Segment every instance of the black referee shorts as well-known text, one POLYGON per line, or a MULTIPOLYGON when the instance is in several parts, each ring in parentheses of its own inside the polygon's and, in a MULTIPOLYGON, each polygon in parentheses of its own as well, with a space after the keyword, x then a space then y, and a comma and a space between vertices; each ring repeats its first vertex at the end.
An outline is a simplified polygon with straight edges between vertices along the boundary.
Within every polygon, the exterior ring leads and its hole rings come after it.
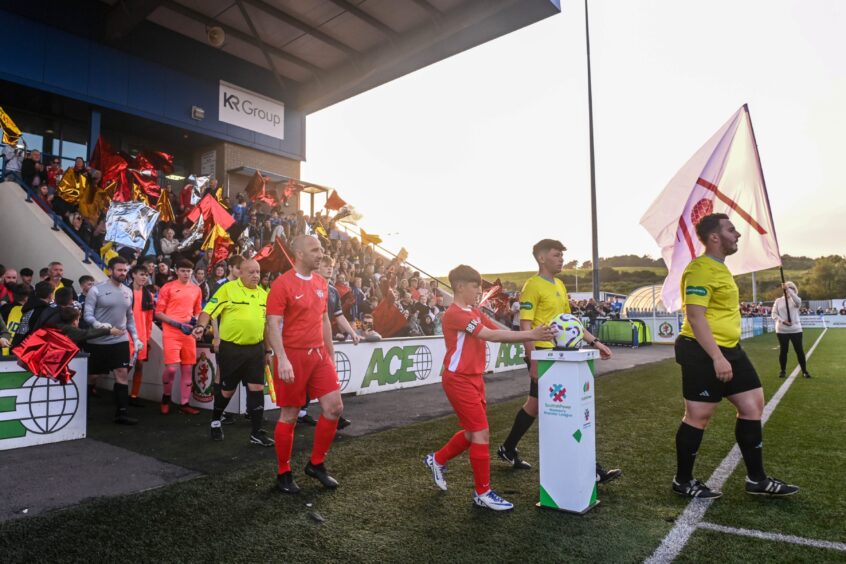
POLYGON ((88 370, 89 374, 98 375, 104 375, 108 374, 113 370, 121 368, 128 368, 130 363, 129 342, 124 341, 111 344, 101 344, 85 343, 84 348, 89 354, 88 370))
POLYGON ((265 348, 263 342, 252 345, 240 345, 222 340, 217 355, 217 359, 220 369, 220 384, 222 389, 228 391, 235 390, 240 382, 247 384, 264 384, 265 354, 265 348))
POLYGON ((753 365, 739 344, 732 348, 719 347, 731 365, 733 376, 729 382, 721 382, 716 376, 712 360, 696 340, 685 336, 679 336, 675 343, 675 358, 677 363, 681 365, 683 396, 686 400, 692 401, 718 403, 722 398, 761 387, 761 382, 753 365))

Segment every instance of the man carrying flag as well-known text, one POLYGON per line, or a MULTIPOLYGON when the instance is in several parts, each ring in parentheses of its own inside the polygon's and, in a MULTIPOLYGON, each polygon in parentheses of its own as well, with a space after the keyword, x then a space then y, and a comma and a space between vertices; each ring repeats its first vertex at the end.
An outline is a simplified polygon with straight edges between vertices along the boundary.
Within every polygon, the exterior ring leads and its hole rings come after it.
POLYGON ((780 496, 795 494, 799 488, 766 475, 763 465, 762 417, 764 405, 764 396, 760 381, 754 367, 740 345, 741 325, 738 289, 725 263, 725 258, 737 252, 740 235, 726 214, 717 213, 704 216, 696 226, 697 236, 705 247, 705 253, 689 263, 682 275, 681 283, 685 320, 675 345, 676 360, 681 366, 685 413, 676 435, 677 471, 672 483, 673 491, 686 497, 717 498, 723 495, 693 477, 692 470, 706 428, 722 398, 726 397, 737 409, 735 436, 747 469, 746 490, 749 494, 780 496))
POLYGON ((740 345, 741 325, 738 290, 732 276, 782 265, 748 106, 743 105, 677 173, 641 219, 641 223, 659 244, 668 272, 661 293, 662 300, 670 312, 684 308, 685 320, 675 347, 676 362, 681 365, 685 413, 676 435, 677 471, 672 483, 673 491, 686 497, 719 498, 722 494, 693 478, 693 466, 705 429, 723 396, 737 408, 735 436, 747 468, 746 491, 752 494, 781 496, 795 494, 799 488, 769 477, 764 472, 762 454, 762 420, 764 397, 757 373, 740 345), (738 253, 738 241, 744 237, 744 250, 738 253))

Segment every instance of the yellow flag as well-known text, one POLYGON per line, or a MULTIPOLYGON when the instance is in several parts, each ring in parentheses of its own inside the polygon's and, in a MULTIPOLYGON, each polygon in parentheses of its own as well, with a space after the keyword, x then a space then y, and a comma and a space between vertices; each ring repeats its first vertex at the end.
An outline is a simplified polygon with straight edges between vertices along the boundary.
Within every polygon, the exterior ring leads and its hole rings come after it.
POLYGON ((213 250, 218 240, 222 238, 230 239, 228 233, 219 224, 214 224, 201 247, 202 250, 213 250))
POLYGON ((397 254, 396 257, 400 262, 403 262, 407 260, 409 254, 407 250, 406 250, 403 246, 397 254))
POLYGON ((77 204, 83 194, 87 193, 89 180, 88 176, 83 173, 76 173, 73 167, 69 167, 63 175, 61 180, 57 186, 57 192, 59 197, 64 201, 70 204, 77 204))
POLYGON ((21 132, 20 130, 8 114, 0 106, 0 127, 2 127, 3 133, 2 139, 4 144, 11 145, 16 145, 21 136, 21 132))
POLYGON ((380 236, 375 234, 369 234, 363 229, 359 228, 360 230, 361 243, 364 245, 368 245, 370 244, 377 245, 383 242, 380 236))
POLYGON ((162 189, 156 208, 160 214, 159 221, 163 223, 170 223, 175 221, 175 217, 170 200, 170 193, 169 189, 162 189))
POLYGON ((321 235, 322 237, 327 238, 328 238, 328 234, 324 227, 322 225, 318 224, 314 227, 314 231, 321 235))

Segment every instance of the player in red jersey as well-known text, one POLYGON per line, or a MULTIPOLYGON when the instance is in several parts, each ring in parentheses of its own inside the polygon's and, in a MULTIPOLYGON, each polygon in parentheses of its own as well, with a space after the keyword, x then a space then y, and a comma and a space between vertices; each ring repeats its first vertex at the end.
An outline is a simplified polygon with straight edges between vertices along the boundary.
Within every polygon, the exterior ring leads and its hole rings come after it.
POLYGON ((181 368, 181 398, 179 410, 183 413, 193 415, 198 414, 199 410, 189 405, 191 391, 193 367, 196 363, 196 340, 192 335, 194 318, 201 313, 202 290, 191 282, 194 264, 183 258, 176 265, 177 279, 163 285, 159 292, 156 308, 155 319, 162 323, 163 359, 165 366, 162 377, 163 381, 163 396, 161 406, 162 415, 169 413, 172 388, 177 369, 181 368))
POLYGON ((501 329, 475 306, 481 293, 481 276, 477 271, 467 265, 460 265, 448 273, 455 299, 443 316, 442 326, 446 349, 441 384, 458 418, 462 428, 439 450, 424 456, 424 462, 431 472, 435 484, 442 490, 448 490, 443 474, 446 463, 468 449, 475 484, 474 503, 479 506, 499 511, 512 509, 513 505, 500 497, 490 488, 489 428, 486 413, 485 383, 483 377, 486 367, 486 341, 505 342, 544 341, 554 339, 554 330, 545 324, 528 331, 516 331, 501 329))
POLYGON ((334 362, 334 352, 328 311, 328 283, 317 273, 323 256, 321 244, 315 237, 303 235, 295 238, 292 244, 294 267, 276 279, 272 284, 267 301, 267 316, 265 334, 273 352, 275 363, 274 385, 280 413, 274 436, 278 463, 277 487, 282 493, 295 494, 300 490, 292 476, 290 462, 298 413, 307 396, 318 399, 322 412, 315 428, 313 448, 310 460, 305 469, 306 474, 319 480, 325 488, 334 489, 339 483, 325 470, 324 461, 335 435, 339 417, 343 410, 339 384, 334 362))

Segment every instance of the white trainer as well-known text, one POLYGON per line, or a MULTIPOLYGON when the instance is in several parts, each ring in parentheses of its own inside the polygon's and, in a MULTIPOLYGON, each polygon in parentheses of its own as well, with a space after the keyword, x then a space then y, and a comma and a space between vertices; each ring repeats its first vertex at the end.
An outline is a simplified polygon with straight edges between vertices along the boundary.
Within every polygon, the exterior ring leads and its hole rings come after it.
POLYGON ((513 509, 513 504, 502 498, 492 490, 490 490, 483 494, 474 494, 474 503, 480 507, 484 507, 496 511, 505 511, 513 509))
POLYGON ((443 491, 447 490, 447 484, 443 474, 446 466, 438 464, 435 459, 434 453, 430 453, 425 456, 423 461, 426 466, 430 469, 434 483, 443 491))

